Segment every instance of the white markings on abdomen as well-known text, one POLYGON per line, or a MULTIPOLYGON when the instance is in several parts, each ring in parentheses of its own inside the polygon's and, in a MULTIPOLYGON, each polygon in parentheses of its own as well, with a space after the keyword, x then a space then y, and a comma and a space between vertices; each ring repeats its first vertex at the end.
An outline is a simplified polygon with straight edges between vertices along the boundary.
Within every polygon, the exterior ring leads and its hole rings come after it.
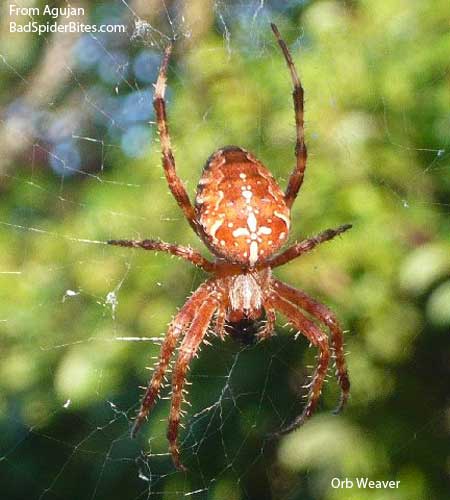
POLYGON ((211 236, 214 240, 217 240, 216 235, 217 230, 221 227, 223 223, 223 219, 216 219, 209 229, 209 232, 211 236))
POLYGON ((285 223, 287 231, 290 227, 290 220, 289 216, 275 210, 273 213, 275 217, 279 218, 280 219, 285 223))
POLYGON ((254 211, 250 212, 247 218, 247 224, 250 231, 250 232, 255 233, 257 230, 257 220, 253 212, 254 211))
POLYGON ((250 265, 254 265, 258 259, 258 243, 255 241, 251 241, 250 246, 250 250, 249 261, 250 265))

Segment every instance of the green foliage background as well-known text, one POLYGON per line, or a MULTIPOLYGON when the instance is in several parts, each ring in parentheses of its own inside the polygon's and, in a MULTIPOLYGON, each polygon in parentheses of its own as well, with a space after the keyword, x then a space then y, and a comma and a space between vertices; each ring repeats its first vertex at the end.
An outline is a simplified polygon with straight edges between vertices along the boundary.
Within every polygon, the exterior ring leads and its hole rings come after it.
MULTIPOLYGON (((148 155, 132 160, 122 152, 119 142, 90 120, 81 135, 97 139, 94 145, 80 142, 86 158, 92 153, 98 164, 85 163, 78 174, 63 179, 49 169, 46 147, 37 137, 19 154, 10 154, 1 141, 9 126, 5 111, 11 102, 31 89, 32 75, 51 46, 51 38, 8 34, 4 26, 0 40, 0 155, 5 159, 0 175, 0 469, 2 498, 179 498, 198 489, 193 498, 232 499, 416 500, 449 498, 450 263, 449 218, 450 188, 450 58, 449 7, 447 1, 357 1, 267 2, 255 17, 241 18, 243 3, 168 3, 176 23, 184 13, 192 33, 179 30, 170 76, 169 118, 179 171, 192 195, 206 157, 221 145, 236 144, 251 150, 269 167, 283 186, 293 164, 293 116, 289 75, 267 23, 274 20, 291 48, 306 91, 307 142, 310 154, 306 180, 293 211, 292 241, 350 221, 355 227, 345 235, 277 271, 278 277, 322 300, 336 311, 345 327, 352 395, 348 408, 339 418, 330 414, 339 394, 331 376, 317 413, 306 426, 276 442, 266 436, 300 411, 299 391, 315 355, 279 321, 277 338, 247 349, 229 339, 224 345, 216 338, 193 365, 182 452, 190 473, 175 472, 168 456, 165 435, 167 400, 160 403, 137 441, 129 440, 128 429, 148 374, 144 369, 159 352, 157 342, 119 341, 119 337, 162 337, 170 317, 205 276, 185 263, 162 255, 112 248, 99 243, 113 237, 156 237, 202 248, 169 195, 162 174, 154 125, 148 126, 153 138, 148 155), (332 489, 333 477, 401 480, 398 490, 332 489), (229 38, 227 43, 220 17, 227 14, 229 38)), ((88 109, 82 90, 101 81, 96 73, 78 76, 75 69, 53 102, 45 100, 40 109, 62 111, 79 106, 88 109)), ((155 2, 148 13, 150 24, 170 36, 172 28, 162 4, 155 2)), ((119 2, 103 5, 125 17, 131 13, 119 2)), ((127 50, 133 55, 143 42, 128 40, 127 50)), ((94 21, 98 11, 91 5, 84 5, 94 21)), ((114 96, 115 85, 108 85, 104 91, 114 96)), ((160 53, 164 36, 154 48, 160 53)), ((249 5, 256 13, 259 1, 249 5)))

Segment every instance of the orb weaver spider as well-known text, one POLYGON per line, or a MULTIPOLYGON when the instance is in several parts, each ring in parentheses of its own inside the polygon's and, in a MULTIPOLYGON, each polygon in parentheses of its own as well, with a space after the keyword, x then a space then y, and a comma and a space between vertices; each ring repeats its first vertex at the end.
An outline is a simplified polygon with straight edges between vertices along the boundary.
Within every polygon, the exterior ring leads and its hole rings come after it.
POLYGON ((222 147, 212 154, 207 161, 198 184, 194 207, 191 202, 184 185, 176 173, 167 120, 165 99, 166 77, 172 46, 166 47, 155 88, 153 101, 161 144, 163 169, 170 189, 190 225, 214 256, 214 261, 209 261, 192 248, 155 240, 109 240, 108 244, 165 252, 184 259, 212 275, 190 297, 172 320, 161 348, 159 359, 144 396, 132 430, 132 436, 136 435, 157 400, 168 365, 180 339, 182 339, 173 371, 171 404, 168 431, 169 448, 176 467, 184 471, 177 442, 183 391, 188 367, 203 341, 209 326, 214 319, 214 333, 222 339, 229 333, 250 330, 255 323, 261 326, 255 337, 260 340, 267 339, 273 334, 277 311, 286 317, 295 330, 302 333, 319 352, 318 363, 310 384, 307 403, 302 413, 278 434, 286 433, 298 428, 315 411, 331 357, 328 337, 317 323, 330 330, 331 348, 336 364, 336 376, 342 393, 336 412, 342 410, 348 398, 350 386, 343 349, 343 332, 335 316, 327 307, 300 291, 276 279, 272 274, 272 269, 283 265, 351 228, 350 224, 327 230, 314 237, 299 242, 278 253, 288 236, 290 227, 290 212, 303 181, 307 158, 307 151, 304 139, 304 92, 290 53, 275 24, 270 25, 284 56, 292 79, 296 129, 295 164, 284 193, 266 167, 254 156, 241 147, 233 146, 222 147))

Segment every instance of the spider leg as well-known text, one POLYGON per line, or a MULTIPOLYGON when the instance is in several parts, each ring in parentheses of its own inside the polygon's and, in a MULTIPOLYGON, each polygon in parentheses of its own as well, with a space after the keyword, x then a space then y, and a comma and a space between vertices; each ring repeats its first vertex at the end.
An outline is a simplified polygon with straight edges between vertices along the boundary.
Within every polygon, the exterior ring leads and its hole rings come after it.
POLYGON ((186 470, 180 460, 180 454, 177 442, 180 420, 181 407, 183 396, 183 389, 186 377, 186 373, 190 363, 198 351, 213 315, 217 307, 217 303, 210 300, 205 300, 202 304, 192 322, 190 327, 183 340, 179 350, 179 354, 175 364, 172 380, 172 396, 168 430, 167 435, 169 442, 169 446, 173 461, 176 467, 181 470, 186 470))
POLYGON ((272 305, 269 301, 265 301, 264 306, 266 314, 266 323, 257 334, 258 341, 262 341, 268 339, 273 335, 275 325, 276 317, 275 310, 272 305))
POLYGON ((142 400, 140 409, 131 431, 131 437, 135 437, 156 402, 158 396, 160 391, 164 376, 180 336, 187 328, 189 324, 193 319, 201 303, 206 299, 209 294, 206 283, 204 284, 192 295, 171 322, 160 351, 159 360, 155 370, 142 400))
POLYGON ((184 185, 176 173, 175 162, 171 146, 171 142, 167 120, 166 106, 164 97, 166 88, 168 64, 172 50, 172 46, 168 45, 165 51, 155 87, 153 103, 155 111, 158 130, 160 138, 162 154, 162 163, 167 181, 170 189, 173 195, 189 223, 197 234, 198 230, 195 220, 194 210, 184 185))
POLYGON ((214 333, 218 336, 219 336, 222 341, 225 340, 225 336, 226 334, 225 329, 226 311, 226 307, 222 305, 221 305, 218 310, 217 317, 215 322, 214 333))
POLYGON ((107 243, 111 245, 135 248, 142 248, 146 250, 162 251, 184 259, 207 272, 211 272, 215 269, 215 265, 202 256, 199 252, 189 247, 185 247, 177 244, 172 244, 157 240, 146 239, 141 241, 135 240, 109 240, 107 243))
POLYGON ((304 92, 291 55, 275 24, 271 23, 271 27, 273 32, 282 51, 291 75, 292 82, 294 87, 293 94, 293 98, 295 114, 296 130, 296 144, 295 148, 296 164, 292 173, 291 173, 285 193, 285 201, 287 206, 291 208, 297 196, 299 190, 303 182, 307 159, 307 150, 304 139, 304 92))
POLYGON ((319 349, 318 364, 309 386, 308 400, 303 412, 286 427, 275 433, 276 436, 288 433, 301 426, 313 413, 317 405, 321 392, 323 383, 327 373, 329 360, 330 356, 327 336, 317 325, 307 318, 293 305, 275 291, 272 297, 273 303, 277 310, 283 314, 288 320, 298 331, 305 335, 310 342, 319 349))
POLYGON ((328 229, 311 238, 302 241, 291 246, 279 254, 274 256, 263 264, 263 268, 268 266, 272 268, 283 265, 299 256, 312 250, 318 245, 335 237, 351 228, 352 224, 346 224, 334 229, 328 229))
POLYGON ((350 383, 346 365, 343 347, 343 332, 336 317, 330 309, 315 300, 302 291, 296 289, 276 279, 272 279, 272 287, 276 289, 277 293, 290 302, 303 309, 317 319, 329 329, 331 333, 331 341, 334 352, 336 364, 336 374, 339 385, 341 389, 341 395, 339 403, 334 413, 339 413, 343 408, 348 400, 350 388, 350 383))

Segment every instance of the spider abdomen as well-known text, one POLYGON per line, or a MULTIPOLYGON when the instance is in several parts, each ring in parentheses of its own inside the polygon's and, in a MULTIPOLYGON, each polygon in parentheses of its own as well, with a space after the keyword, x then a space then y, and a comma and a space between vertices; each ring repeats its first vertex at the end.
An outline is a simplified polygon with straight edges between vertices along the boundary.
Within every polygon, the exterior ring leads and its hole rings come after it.
POLYGON ((252 155, 241 148, 234 146, 228 146, 217 151, 208 159, 198 186, 195 204, 196 218, 203 232, 205 242, 215 254, 227 260, 252 267, 259 261, 263 261, 280 248, 287 239, 290 225, 290 211, 285 202, 284 194, 267 168, 252 155))

